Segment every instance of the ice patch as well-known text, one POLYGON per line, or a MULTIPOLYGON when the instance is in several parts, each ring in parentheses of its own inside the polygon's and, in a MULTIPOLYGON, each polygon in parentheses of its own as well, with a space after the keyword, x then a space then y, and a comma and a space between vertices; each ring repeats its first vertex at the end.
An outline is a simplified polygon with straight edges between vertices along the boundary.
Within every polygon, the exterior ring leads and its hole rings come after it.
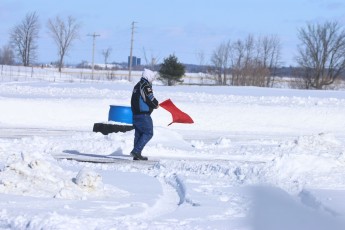
POLYGON ((167 184, 171 185, 176 191, 179 197, 179 201, 177 205, 180 205, 184 203, 185 201, 186 193, 186 189, 184 184, 180 178, 175 174, 168 176, 165 178, 167 184))
POLYGON ((166 183, 173 187, 176 191, 179 197, 179 201, 177 205, 179 206, 183 204, 183 203, 187 203, 193 206, 199 206, 200 204, 193 202, 187 195, 186 187, 183 181, 179 176, 174 173, 174 174, 165 177, 165 179, 166 183))

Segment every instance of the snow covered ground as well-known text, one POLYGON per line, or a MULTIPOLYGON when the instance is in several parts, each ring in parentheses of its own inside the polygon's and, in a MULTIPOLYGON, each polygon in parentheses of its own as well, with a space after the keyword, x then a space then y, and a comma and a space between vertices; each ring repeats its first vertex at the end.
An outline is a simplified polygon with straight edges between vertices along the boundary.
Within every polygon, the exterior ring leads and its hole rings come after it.
POLYGON ((0 229, 205 229, 304 230, 345 229, 345 91, 312 91, 242 87, 154 86, 155 97, 160 101, 170 98, 178 107, 193 118, 195 124, 175 124, 168 126, 172 116, 162 108, 153 113, 155 135, 143 152, 152 160, 148 162, 137 162, 119 159, 111 163, 90 163, 56 158, 67 156, 116 158, 126 158, 132 148, 134 132, 113 133, 106 136, 91 131, 94 123, 107 122, 109 105, 128 105, 134 83, 123 82, 69 83, 60 82, 10 81, 4 80, 0 84, 0 229))

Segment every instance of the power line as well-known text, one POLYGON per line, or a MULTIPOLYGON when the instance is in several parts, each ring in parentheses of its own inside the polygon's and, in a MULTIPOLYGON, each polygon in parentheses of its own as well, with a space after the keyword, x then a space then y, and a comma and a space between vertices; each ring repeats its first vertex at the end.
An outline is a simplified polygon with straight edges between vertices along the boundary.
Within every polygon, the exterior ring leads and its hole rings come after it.
POLYGON ((93 80, 94 72, 94 60, 95 44, 95 39, 98 35, 99 36, 101 35, 97 34, 94 32, 93 34, 89 34, 86 36, 92 36, 93 38, 93 44, 92 59, 92 74, 91 76, 93 80))

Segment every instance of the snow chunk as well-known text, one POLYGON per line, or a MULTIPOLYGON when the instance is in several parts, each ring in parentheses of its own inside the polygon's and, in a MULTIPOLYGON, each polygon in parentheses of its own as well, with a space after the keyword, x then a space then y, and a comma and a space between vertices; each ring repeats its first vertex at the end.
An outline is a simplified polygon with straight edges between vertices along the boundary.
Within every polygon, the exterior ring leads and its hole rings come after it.
POLYGON ((232 142, 229 138, 221 137, 220 137, 213 143, 209 145, 205 144, 205 142, 198 140, 192 140, 191 142, 193 147, 197 149, 220 149, 229 148, 232 146, 232 142))
POLYGON ((219 138, 216 143, 216 145, 220 148, 227 148, 231 146, 231 140, 227 138, 219 138))
POLYGON ((102 177, 97 173, 89 169, 85 168, 81 169, 83 170, 80 170, 75 180, 75 183, 79 186, 87 190, 93 190, 102 189, 103 187, 102 177))
POLYGON ((296 146, 295 150, 299 152, 300 153, 308 153, 312 155, 330 157, 334 158, 339 156, 342 155, 343 147, 341 141, 338 140, 333 134, 325 133, 318 133, 320 134, 299 137, 295 142, 296 146))
POLYGON ((333 134, 321 133, 320 133, 316 135, 307 136, 303 136, 299 137, 296 141, 296 144, 302 148, 306 148, 307 149, 312 147, 314 148, 328 149, 341 146, 341 142, 338 140, 336 138, 333 134))

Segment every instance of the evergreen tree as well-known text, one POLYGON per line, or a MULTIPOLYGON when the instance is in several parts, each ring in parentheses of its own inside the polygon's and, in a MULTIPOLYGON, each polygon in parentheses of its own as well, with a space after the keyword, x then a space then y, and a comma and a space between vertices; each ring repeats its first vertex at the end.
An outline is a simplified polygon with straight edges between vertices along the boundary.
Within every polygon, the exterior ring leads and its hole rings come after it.
POLYGON ((160 78, 159 78, 161 81, 169 86, 174 85, 178 82, 184 82, 181 79, 185 73, 185 66, 179 62, 176 56, 175 55, 171 55, 167 58, 165 58, 159 69, 160 78))

